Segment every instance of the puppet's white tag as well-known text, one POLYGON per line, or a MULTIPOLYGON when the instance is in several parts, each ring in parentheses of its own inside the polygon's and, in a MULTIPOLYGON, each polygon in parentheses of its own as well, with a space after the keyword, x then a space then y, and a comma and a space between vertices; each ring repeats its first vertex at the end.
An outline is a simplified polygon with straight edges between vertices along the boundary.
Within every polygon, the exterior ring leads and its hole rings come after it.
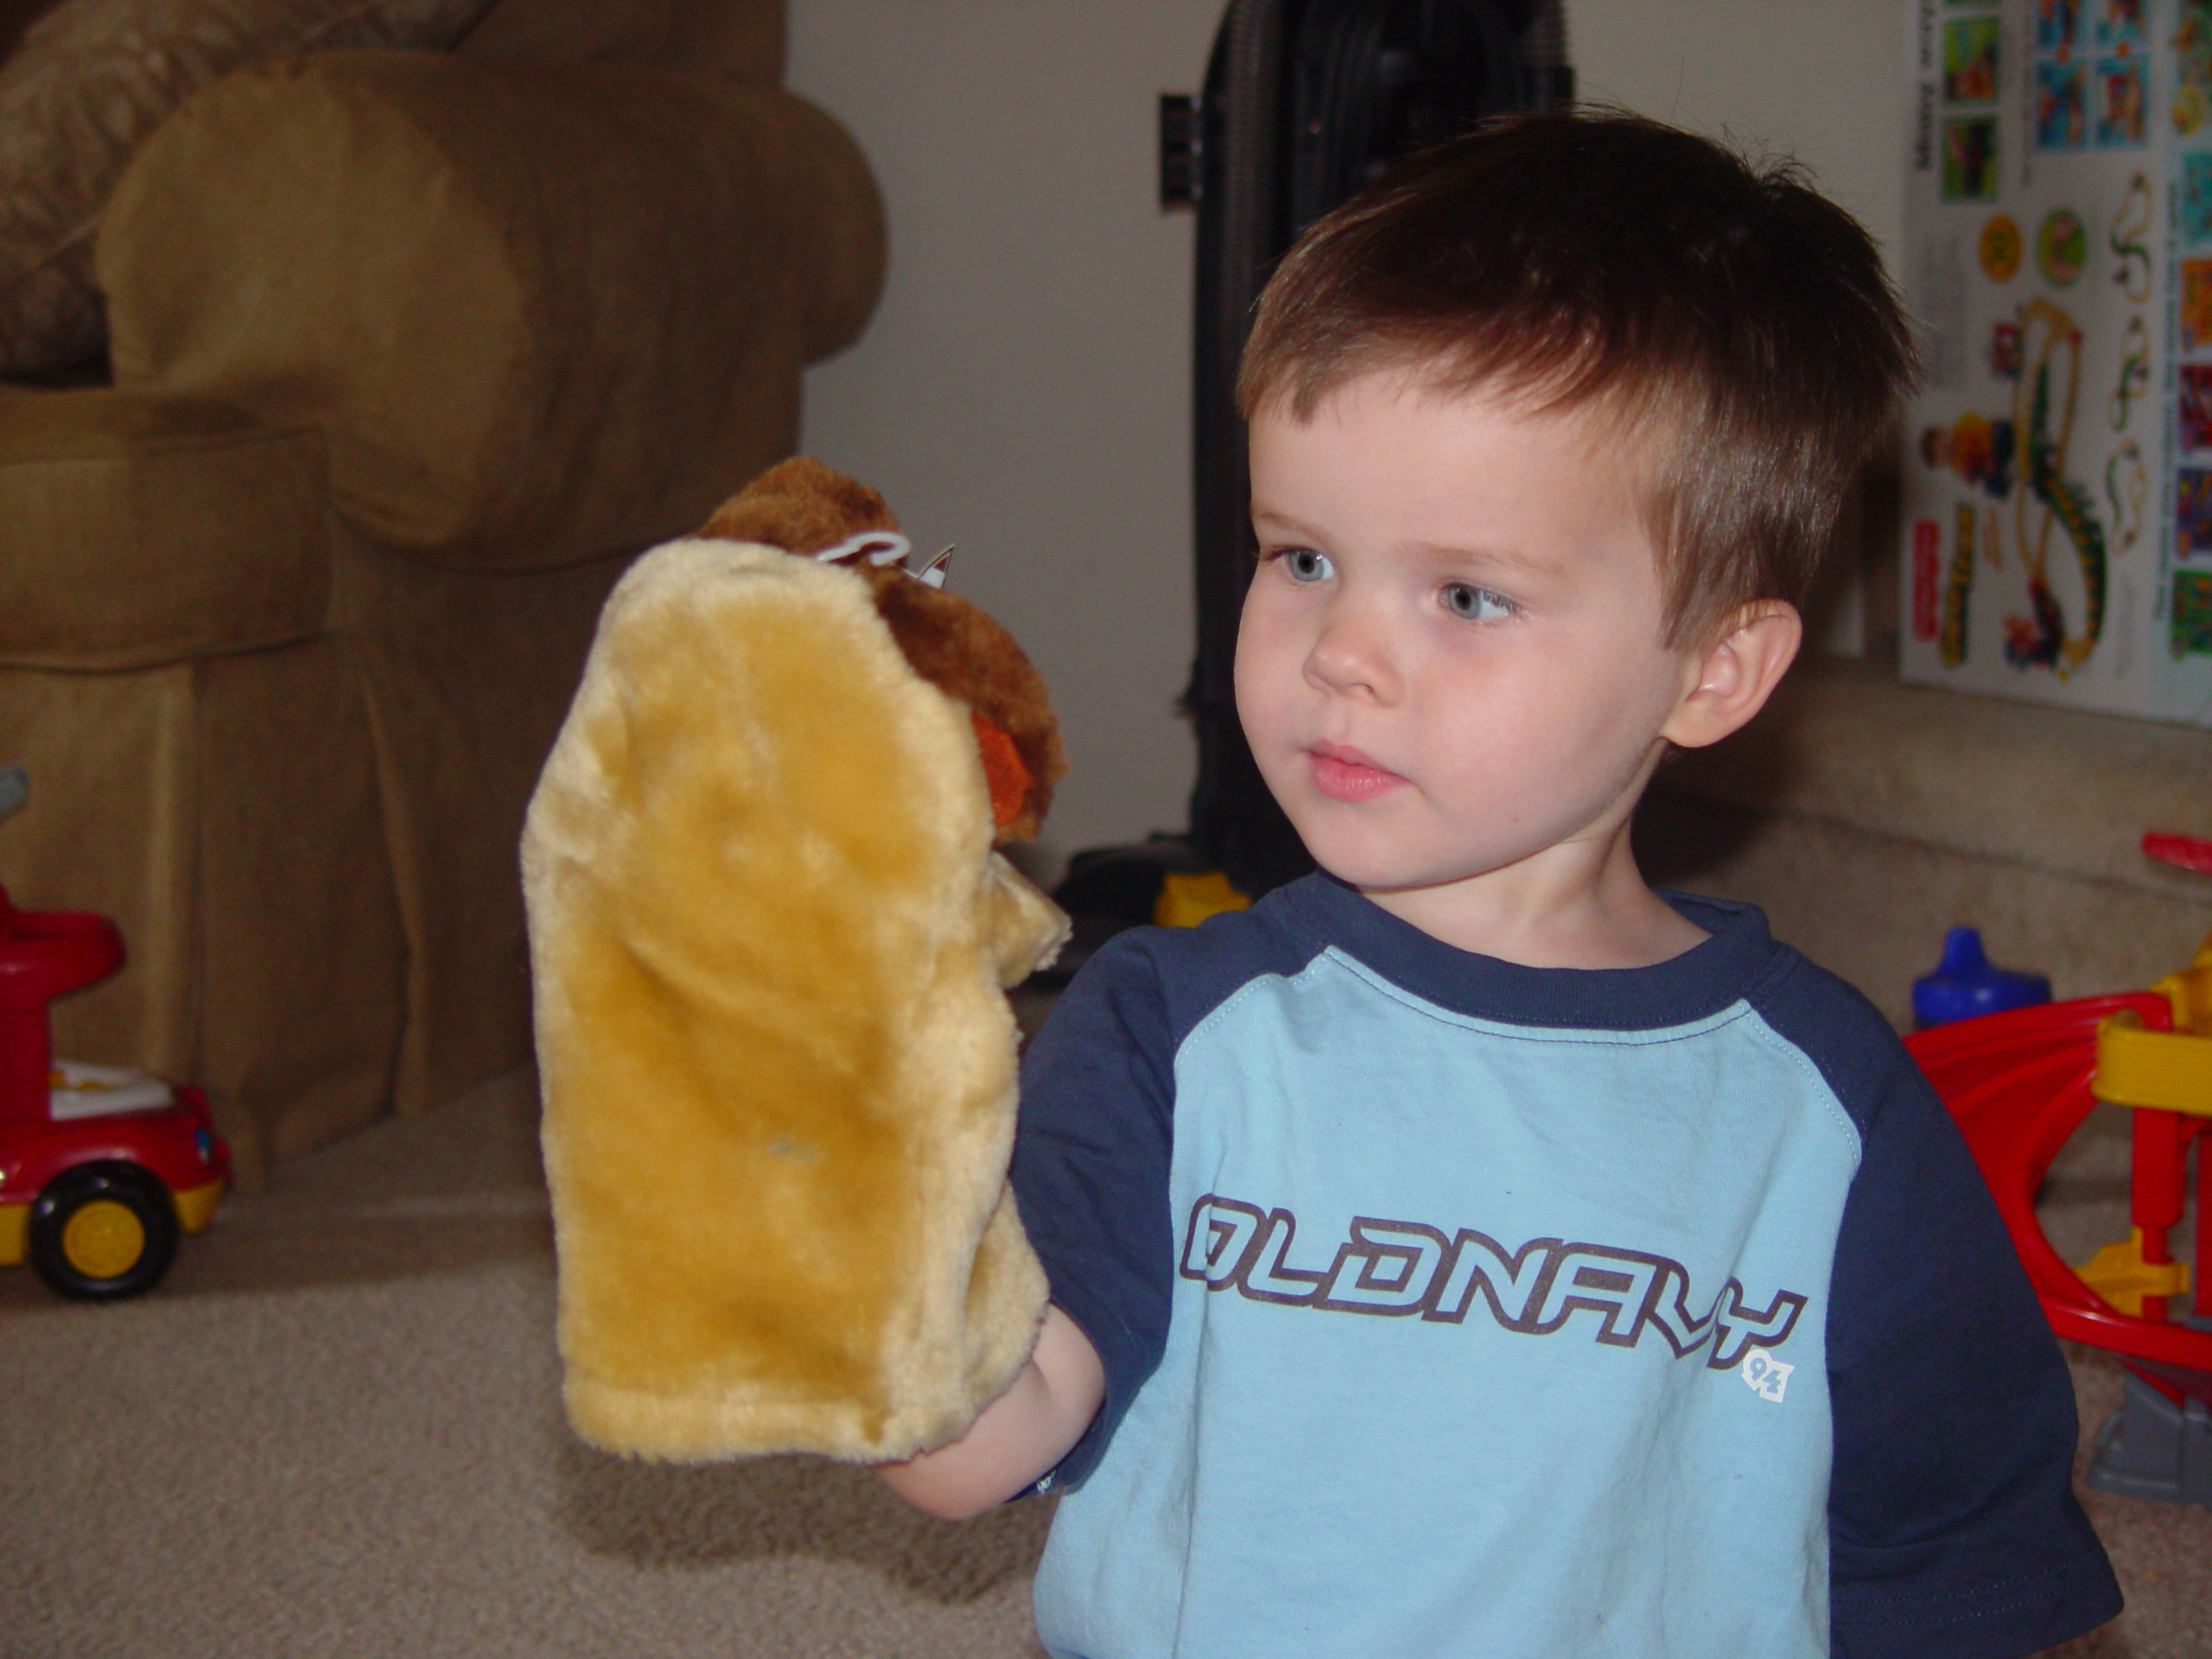
POLYGON ((944 587, 947 564, 954 549, 949 545, 917 569, 907 563, 912 546, 904 535, 884 530, 861 531, 812 556, 820 563, 843 563, 864 557, 869 564, 878 567, 897 565, 904 573, 935 589, 944 587))
POLYGON ((911 551, 911 543, 900 533, 882 530, 863 531, 830 547, 821 550, 814 556, 819 562, 836 563, 864 556, 871 565, 882 566, 903 561, 911 551))
POLYGON ((1795 1369, 1793 1364, 1772 1359, 1764 1351, 1754 1348, 1745 1357, 1738 1371, 1746 1385, 1763 1398, 1776 1402, 1783 1402, 1789 1377, 1795 1369))

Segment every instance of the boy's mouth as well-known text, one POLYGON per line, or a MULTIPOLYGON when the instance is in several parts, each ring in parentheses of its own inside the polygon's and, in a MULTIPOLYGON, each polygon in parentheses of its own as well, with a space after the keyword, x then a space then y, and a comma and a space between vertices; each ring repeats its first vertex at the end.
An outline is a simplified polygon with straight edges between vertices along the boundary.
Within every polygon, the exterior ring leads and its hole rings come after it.
POLYGON ((1315 743, 1306 751, 1311 760, 1315 785, 1322 794, 1334 800, 1356 803, 1370 799, 1406 782, 1402 776, 1378 766, 1356 749, 1326 743, 1315 743))

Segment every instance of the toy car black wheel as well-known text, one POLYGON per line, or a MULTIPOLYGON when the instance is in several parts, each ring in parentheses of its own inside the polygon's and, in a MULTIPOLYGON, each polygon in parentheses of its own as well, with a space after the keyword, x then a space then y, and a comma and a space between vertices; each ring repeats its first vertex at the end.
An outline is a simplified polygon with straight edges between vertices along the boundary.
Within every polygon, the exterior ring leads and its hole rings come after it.
POLYGON ((29 1227, 29 1259, 49 1288, 61 1296, 81 1300, 107 1300, 132 1296, 151 1288, 165 1274, 175 1255, 179 1230, 174 1199, 160 1179, 134 1163, 104 1161, 73 1167, 51 1182, 33 1205, 29 1227))

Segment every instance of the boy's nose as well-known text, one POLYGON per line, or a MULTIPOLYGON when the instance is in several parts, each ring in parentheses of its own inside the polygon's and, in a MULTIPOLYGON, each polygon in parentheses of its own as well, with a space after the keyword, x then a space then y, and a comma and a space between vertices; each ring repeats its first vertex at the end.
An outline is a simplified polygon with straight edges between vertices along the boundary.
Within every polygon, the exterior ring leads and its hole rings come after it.
POLYGON ((1395 692, 1397 679, 1383 631, 1376 619, 1355 608, 1339 607, 1325 617, 1308 653, 1305 670, 1310 680, 1323 689, 1341 695, 1356 695, 1387 702, 1395 692))

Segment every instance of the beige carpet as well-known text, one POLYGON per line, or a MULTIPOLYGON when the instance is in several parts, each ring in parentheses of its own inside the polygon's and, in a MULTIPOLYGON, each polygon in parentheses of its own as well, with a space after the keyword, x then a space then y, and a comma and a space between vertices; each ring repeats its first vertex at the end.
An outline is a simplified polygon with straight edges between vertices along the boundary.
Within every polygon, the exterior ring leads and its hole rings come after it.
POLYGON ((232 1199, 150 1299, 100 1308, 54 1302, 26 1268, 0 1276, 0 1655, 8 1659, 670 1659, 690 1655, 985 1659, 1032 1655, 1027 1587, 1049 1514, 1043 1504, 1015 1506, 965 1529, 919 1516, 862 1471, 796 1459, 704 1469, 630 1465, 584 1449, 557 1417, 550 1224, 536 1158, 534 1098, 518 1077, 423 1118, 395 1122, 276 1170, 269 1193, 232 1199))
MULTIPOLYGON (((580 1447, 556 1414, 550 1239, 528 1080, 518 1076, 423 1118, 395 1122, 279 1169, 267 1194, 233 1198, 151 1299, 105 1308, 54 1302, 26 1268, 0 1274, 0 1659, 674 1659, 690 1656, 983 1659, 1033 1655, 1026 1592, 1049 1510, 1027 1503, 961 1528, 913 1515, 863 1472, 796 1459, 697 1471, 627 1465, 580 1447)), ((2212 1654, 2212 1513, 2090 1495, 2091 1510, 2119 1561, 2132 1606, 2121 1622, 2068 1651, 2107 1659, 2204 1659, 2212 1654)), ((2054 1190, 2053 1236, 2070 1255, 2110 1235, 2125 1182, 2125 1147, 2107 1130, 2078 1141, 2054 1190)), ((2086 1354, 2075 1371, 2089 1425, 2118 1397, 2117 1370, 2086 1354)))

